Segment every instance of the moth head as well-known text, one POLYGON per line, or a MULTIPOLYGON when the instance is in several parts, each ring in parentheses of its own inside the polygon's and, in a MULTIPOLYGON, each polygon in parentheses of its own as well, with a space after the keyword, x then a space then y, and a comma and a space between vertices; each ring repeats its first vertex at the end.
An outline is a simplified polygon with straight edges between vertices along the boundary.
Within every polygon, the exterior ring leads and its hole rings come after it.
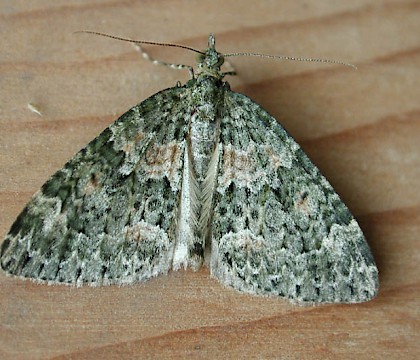
POLYGON ((213 34, 209 34, 208 47, 205 51, 198 53, 196 60, 197 62, 197 73, 200 74, 211 76, 219 78, 223 77, 223 74, 219 71, 224 62, 224 56, 215 49, 215 38, 213 34))

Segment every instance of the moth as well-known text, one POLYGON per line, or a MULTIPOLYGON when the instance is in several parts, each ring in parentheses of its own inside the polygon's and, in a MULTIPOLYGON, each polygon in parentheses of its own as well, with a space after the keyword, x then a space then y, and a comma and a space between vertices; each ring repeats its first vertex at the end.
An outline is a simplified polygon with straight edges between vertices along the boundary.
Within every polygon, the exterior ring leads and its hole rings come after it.
POLYGON ((131 284, 180 268, 198 270, 203 264, 209 266, 211 274, 225 285, 245 293, 283 297, 297 303, 357 303, 372 299, 378 292, 378 271, 368 245, 357 222, 332 187, 283 127, 260 106, 244 95, 231 91, 221 69, 225 56, 215 50, 215 38, 211 33, 206 51, 198 51, 197 66, 188 82, 159 92, 130 109, 73 157, 36 192, 12 226, 1 247, 1 268, 10 274, 50 284, 94 285, 131 284))

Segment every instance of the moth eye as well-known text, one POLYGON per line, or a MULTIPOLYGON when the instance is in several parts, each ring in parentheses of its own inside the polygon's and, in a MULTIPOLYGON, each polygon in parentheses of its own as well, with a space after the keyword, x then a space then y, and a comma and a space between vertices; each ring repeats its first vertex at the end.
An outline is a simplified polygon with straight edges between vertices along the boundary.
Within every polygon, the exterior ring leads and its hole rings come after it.
POLYGON ((205 58, 205 54, 204 54, 199 53, 199 55, 198 53, 196 57, 196 61, 198 64, 202 64, 203 63, 205 58))
POLYGON ((223 65, 224 61, 224 57, 220 54, 219 55, 217 65, 219 67, 223 65))

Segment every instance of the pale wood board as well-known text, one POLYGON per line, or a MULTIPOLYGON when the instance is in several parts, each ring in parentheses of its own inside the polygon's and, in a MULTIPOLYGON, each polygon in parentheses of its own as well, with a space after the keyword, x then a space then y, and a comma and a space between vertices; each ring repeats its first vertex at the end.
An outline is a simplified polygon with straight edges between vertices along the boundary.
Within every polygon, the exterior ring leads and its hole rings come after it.
MULTIPOLYGON (((0 274, 0 359, 64 358, 85 359, 173 358, 382 359, 415 359, 420 357, 419 281, 420 239, 420 10, 419 1, 358 0, 354 1, 164 1, 12 1, 0 0, 1 55, 0 59, 0 234, 2 238, 33 193, 74 154, 121 114, 153 93, 188 79, 188 73, 155 66, 142 59, 130 44, 88 35, 72 34, 78 30, 95 30, 132 38, 179 43, 205 49, 208 33, 215 32, 219 52, 248 51, 339 59, 357 64, 358 70, 337 66, 245 58, 231 59, 239 75, 229 80, 233 89, 249 96, 275 116, 296 139, 333 185, 359 221, 379 267, 381 284, 379 296, 371 302, 355 305, 331 305, 315 307, 298 307, 280 299, 247 296, 226 288, 210 277, 207 269, 174 273, 131 287, 78 288, 41 285, 0 274), (41 115, 29 110, 28 103, 37 108, 41 115)), ((171 49, 149 48, 153 56, 171 61, 193 63, 193 54, 171 49)))

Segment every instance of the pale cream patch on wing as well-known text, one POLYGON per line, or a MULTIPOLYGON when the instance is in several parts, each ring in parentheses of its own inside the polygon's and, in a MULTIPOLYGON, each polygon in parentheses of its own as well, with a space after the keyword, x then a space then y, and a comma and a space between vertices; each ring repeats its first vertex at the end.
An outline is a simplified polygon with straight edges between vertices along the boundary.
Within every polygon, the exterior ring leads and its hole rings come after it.
POLYGON ((257 167, 256 160, 257 156, 255 148, 253 144, 250 144, 247 149, 243 150, 235 148, 230 144, 223 147, 222 168, 221 174, 219 181, 219 187, 226 188, 233 182, 240 187, 245 187, 252 188, 256 182, 263 183, 267 175, 265 170, 257 167))
POLYGON ((179 182, 181 162, 181 148, 180 143, 173 141, 171 143, 160 145, 152 144, 147 150, 145 156, 145 162, 144 169, 146 173, 151 178, 161 178, 165 176, 168 178, 171 183, 177 183, 179 182))

